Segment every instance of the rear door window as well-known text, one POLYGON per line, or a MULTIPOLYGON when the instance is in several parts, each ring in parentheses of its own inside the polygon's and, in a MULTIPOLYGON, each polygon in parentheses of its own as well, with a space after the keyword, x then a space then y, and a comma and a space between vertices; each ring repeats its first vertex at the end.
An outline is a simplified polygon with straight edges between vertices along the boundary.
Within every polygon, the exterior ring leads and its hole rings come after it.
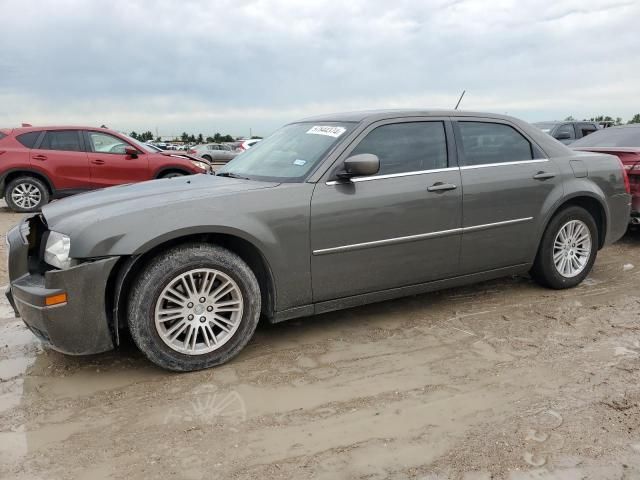
POLYGON ((40 131, 35 131, 33 132, 29 132, 16 136, 16 138, 21 144, 27 148, 31 149, 35 147, 36 143, 42 132, 40 131))
POLYGON ((572 140, 576 138, 575 136, 575 132, 573 124, 565 124, 563 125, 559 126, 554 135, 554 137, 559 138, 564 133, 568 134, 569 135, 568 139, 572 140))
POLYGON ((463 164, 469 166, 498 163, 532 160, 533 156, 532 145, 525 137, 512 127, 504 124, 487 122, 476 122, 460 121, 458 123, 464 155, 463 164))
POLYGON ((597 127, 593 124, 579 124, 579 126, 578 127, 581 133, 581 137, 587 136, 588 135, 596 131, 597 131, 597 127))
POLYGON ((70 151, 83 151, 83 149, 80 137, 80 132, 77 130, 57 130, 53 131, 47 131, 44 138, 39 147, 39 149, 49 150, 70 151))
POLYGON ((437 121, 423 122, 406 122, 379 126, 368 133, 350 154, 351 156, 365 153, 377 155, 380 162, 380 169, 377 175, 383 175, 421 171, 444 168, 448 167, 446 136, 443 122, 437 121))

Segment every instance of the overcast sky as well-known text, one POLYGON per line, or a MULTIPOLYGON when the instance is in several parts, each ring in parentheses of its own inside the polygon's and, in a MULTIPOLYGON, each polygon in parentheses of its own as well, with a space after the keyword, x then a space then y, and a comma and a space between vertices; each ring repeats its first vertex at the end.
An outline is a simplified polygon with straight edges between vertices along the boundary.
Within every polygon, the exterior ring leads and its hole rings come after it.
POLYGON ((462 89, 468 90, 460 108, 512 114, 530 121, 609 114, 627 119, 640 111, 640 1, 636 0, 458 0, 299 0, 200 0, 52 1, 0 0, 0 126, 9 127, 25 122, 36 124, 103 124, 122 131, 159 130, 160 134, 228 132, 234 134, 268 134, 281 124, 307 115, 358 109, 408 107, 453 108, 462 89))

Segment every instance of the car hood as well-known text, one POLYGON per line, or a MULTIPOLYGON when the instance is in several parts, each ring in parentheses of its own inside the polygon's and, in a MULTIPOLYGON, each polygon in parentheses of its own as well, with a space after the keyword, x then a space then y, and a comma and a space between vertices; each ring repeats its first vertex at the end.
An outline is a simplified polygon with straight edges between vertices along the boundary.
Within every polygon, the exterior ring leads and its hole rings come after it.
POLYGON ((133 184, 122 185, 77 195, 47 205, 42 209, 42 213, 50 229, 69 234, 80 224, 85 225, 125 213, 140 212, 153 208, 193 202, 194 208, 200 202, 207 202, 216 197, 231 195, 245 191, 268 188, 278 185, 277 183, 261 182, 201 174, 154 180, 133 184))

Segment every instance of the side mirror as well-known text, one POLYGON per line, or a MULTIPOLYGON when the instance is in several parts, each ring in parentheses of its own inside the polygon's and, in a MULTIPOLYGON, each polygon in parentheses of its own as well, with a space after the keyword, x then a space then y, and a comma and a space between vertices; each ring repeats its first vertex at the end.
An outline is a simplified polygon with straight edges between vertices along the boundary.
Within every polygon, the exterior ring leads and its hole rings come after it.
POLYGON ((553 136, 558 140, 567 140, 571 138, 570 133, 566 131, 562 131, 564 132, 560 132, 553 136))
POLYGON ((359 154, 347 158, 344 162, 344 170, 338 173, 338 177, 345 179, 349 179, 353 177, 374 175, 379 172, 380 164, 379 159, 376 155, 370 154, 359 154))
POLYGON ((127 156, 131 156, 133 158, 137 158, 139 153, 137 149, 133 147, 129 146, 126 146, 124 150, 124 151, 127 156))

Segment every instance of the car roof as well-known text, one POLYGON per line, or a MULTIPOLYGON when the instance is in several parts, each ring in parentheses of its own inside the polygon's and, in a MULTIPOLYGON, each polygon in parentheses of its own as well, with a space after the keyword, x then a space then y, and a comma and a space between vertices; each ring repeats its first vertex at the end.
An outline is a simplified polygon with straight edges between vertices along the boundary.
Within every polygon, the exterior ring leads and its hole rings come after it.
POLYGON ((620 125, 609 127, 603 130, 619 129, 628 128, 640 128, 640 124, 627 124, 625 125, 620 125))
POLYGON ((68 125, 63 126, 45 126, 17 127, 12 129, 8 129, 5 131, 9 131, 16 135, 24 133, 36 131, 51 130, 86 130, 103 131, 114 132, 116 131, 106 128, 88 126, 68 125))
POLYGON ((549 124, 558 125, 563 124, 584 123, 590 123, 594 124, 598 123, 598 122, 590 120, 569 120, 561 121, 556 120, 552 121, 539 121, 531 123, 534 125, 543 124, 549 124))
POLYGON ((298 122, 317 122, 322 121, 327 122, 331 121, 340 122, 352 122, 373 121, 404 117, 413 117, 417 116, 424 117, 481 117, 506 120, 514 120, 514 118, 507 115, 495 114, 496 113, 477 112, 454 110, 426 109, 389 109, 387 110, 372 110, 345 112, 327 114, 303 118, 298 122))

